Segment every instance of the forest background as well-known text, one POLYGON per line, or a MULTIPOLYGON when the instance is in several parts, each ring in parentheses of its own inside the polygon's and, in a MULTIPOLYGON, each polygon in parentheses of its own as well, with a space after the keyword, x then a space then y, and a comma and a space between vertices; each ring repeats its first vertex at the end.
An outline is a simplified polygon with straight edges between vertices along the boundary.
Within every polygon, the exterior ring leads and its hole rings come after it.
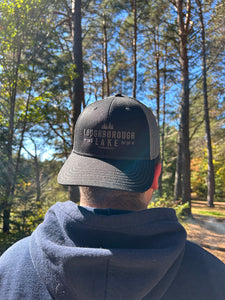
POLYGON ((0 219, 1 241, 9 245, 18 239, 31 233, 42 220, 48 208, 57 201, 64 201, 74 195, 75 202, 79 201, 78 190, 59 186, 56 179, 59 169, 71 150, 73 142, 73 128, 82 109, 90 103, 119 92, 137 98, 154 111, 160 128, 161 142, 161 158, 163 165, 158 192, 155 197, 156 203, 181 209, 182 213, 191 216, 191 204, 193 199, 203 200, 210 207, 214 206, 215 201, 225 201, 225 104, 224 100, 225 64, 225 1, 182 0, 150 1, 132 0, 126 1, 56 0, 1 0, 0 5, 0 219))

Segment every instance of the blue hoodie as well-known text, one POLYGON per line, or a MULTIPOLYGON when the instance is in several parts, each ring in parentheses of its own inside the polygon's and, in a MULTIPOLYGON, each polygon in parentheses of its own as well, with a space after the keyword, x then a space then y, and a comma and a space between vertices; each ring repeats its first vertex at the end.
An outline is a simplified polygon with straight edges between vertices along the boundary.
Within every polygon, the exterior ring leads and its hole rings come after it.
POLYGON ((4 253, 0 259, 0 299, 5 300, 25 299, 43 300, 47 299, 84 300, 107 300, 157 299, 168 300, 225 300, 225 265, 215 257, 198 246, 186 240, 186 232, 177 220, 174 210, 165 208, 158 208, 136 212, 119 211, 110 209, 104 210, 82 207, 68 201, 63 203, 58 203, 51 207, 47 213, 44 222, 38 226, 31 236, 16 243, 4 253))

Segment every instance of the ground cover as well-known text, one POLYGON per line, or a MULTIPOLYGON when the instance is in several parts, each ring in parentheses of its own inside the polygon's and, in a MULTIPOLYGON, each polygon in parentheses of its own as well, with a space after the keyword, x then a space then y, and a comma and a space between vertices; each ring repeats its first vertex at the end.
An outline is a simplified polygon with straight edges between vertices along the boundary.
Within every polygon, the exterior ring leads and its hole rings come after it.
POLYGON ((214 208, 207 207, 205 202, 199 201, 192 201, 192 212, 193 218, 189 218, 185 221, 184 225, 187 231, 188 239, 198 244, 216 256, 225 263, 225 202, 216 202, 214 208))

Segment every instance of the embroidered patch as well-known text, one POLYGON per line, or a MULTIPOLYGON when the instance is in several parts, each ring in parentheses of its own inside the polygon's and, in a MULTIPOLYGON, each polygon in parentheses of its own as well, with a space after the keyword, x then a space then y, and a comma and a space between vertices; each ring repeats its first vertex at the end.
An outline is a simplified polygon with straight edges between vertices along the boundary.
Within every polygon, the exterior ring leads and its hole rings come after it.
POLYGON ((135 132, 133 131, 119 130, 114 130, 114 127, 112 123, 107 124, 105 122, 101 127, 100 129, 94 129, 86 128, 83 133, 84 135, 84 141, 88 143, 94 144, 100 149, 112 149, 116 148, 120 146, 126 146, 135 145, 135 132))

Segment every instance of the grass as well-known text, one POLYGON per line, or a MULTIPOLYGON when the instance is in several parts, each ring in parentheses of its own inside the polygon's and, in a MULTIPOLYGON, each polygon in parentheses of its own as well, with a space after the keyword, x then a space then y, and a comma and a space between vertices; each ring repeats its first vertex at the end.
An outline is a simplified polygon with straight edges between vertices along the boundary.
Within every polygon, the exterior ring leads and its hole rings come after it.
POLYGON ((225 218, 225 214, 217 212, 209 211, 198 211, 199 214, 204 215, 210 216, 223 217, 225 218))
POLYGON ((195 201, 193 201, 192 204, 192 214, 196 214, 201 215, 214 217, 218 218, 222 218, 225 219, 225 202, 217 202, 215 203, 215 207, 211 208, 206 206, 206 204, 201 202, 195 201))

